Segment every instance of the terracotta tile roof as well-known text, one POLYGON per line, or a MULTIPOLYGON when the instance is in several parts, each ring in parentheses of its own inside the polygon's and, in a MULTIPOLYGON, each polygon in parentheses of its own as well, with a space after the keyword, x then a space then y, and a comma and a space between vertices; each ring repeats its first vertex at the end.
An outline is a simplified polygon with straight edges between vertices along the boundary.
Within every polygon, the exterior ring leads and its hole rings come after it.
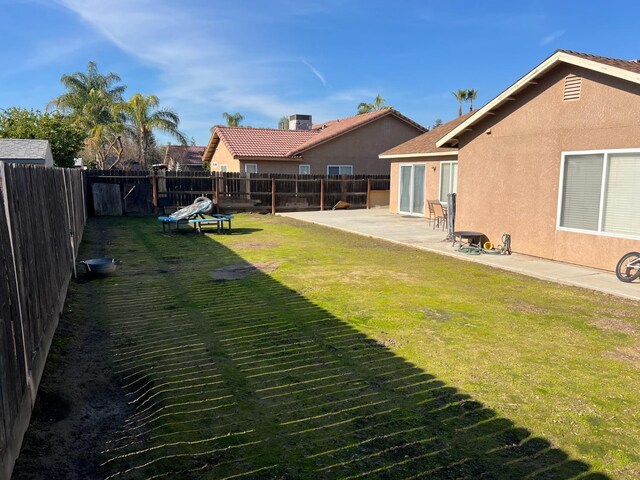
POLYGON ((313 125, 313 128, 318 131, 318 135, 309 140, 295 149, 289 152, 289 155, 295 155, 343 134, 379 119, 388 115, 392 115, 412 125, 417 129, 423 131, 427 131, 424 127, 393 109, 390 108, 364 114, 360 114, 344 118, 313 125))
POLYGON ((169 157, 175 161, 179 162, 183 165, 202 165, 203 162, 202 157, 205 150, 205 146, 192 146, 170 145, 166 148, 165 160, 169 157))
POLYGON ((441 153, 451 152, 456 153, 458 148, 436 147, 436 142, 476 112, 469 112, 423 134, 380 154, 381 157, 400 155, 411 155, 441 153))
POLYGON ((557 51, 588 60, 623 69, 636 73, 640 73, 640 61, 636 60, 627 60, 617 59, 573 51, 561 49, 557 51))
POLYGON ((287 157, 289 152, 295 149, 317 135, 319 133, 314 130, 290 130, 243 127, 224 127, 218 126, 213 130, 227 146, 229 150, 234 157, 255 157, 276 158, 287 157))
POLYGON ((313 125, 311 130, 289 130, 245 127, 228 127, 218 126, 214 127, 212 137, 206 149, 205 161, 209 161, 212 156, 219 140, 223 141, 233 156, 237 158, 267 158, 292 159, 297 155, 318 145, 356 129, 388 115, 392 115, 412 125, 419 130, 425 131, 427 129, 392 109, 387 109, 378 111, 330 121, 313 125))

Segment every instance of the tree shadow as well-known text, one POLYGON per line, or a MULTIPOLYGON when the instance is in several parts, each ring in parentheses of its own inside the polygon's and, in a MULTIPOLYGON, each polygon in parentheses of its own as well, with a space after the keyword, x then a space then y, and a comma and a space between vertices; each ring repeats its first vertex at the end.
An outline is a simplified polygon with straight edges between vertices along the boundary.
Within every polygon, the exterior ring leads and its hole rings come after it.
POLYGON ((591 471, 589 465, 574 458, 450 385, 414 365, 267 274, 258 272, 237 280, 213 282, 209 271, 222 265, 247 261, 215 241, 215 236, 154 236, 152 223, 129 219, 129 229, 113 229, 115 254, 126 259, 128 250, 134 242, 138 263, 146 266, 147 275, 127 276, 128 262, 124 262, 119 280, 94 287, 94 300, 110 307, 94 313, 103 316, 112 336, 113 369, 136 411, 104 449, 104 462, 99 471, 109 478, 282 478, 345 479, 368 478, 410 479, 419 478, 571 479, 576 478, 603 479, 607 476, 591 471))

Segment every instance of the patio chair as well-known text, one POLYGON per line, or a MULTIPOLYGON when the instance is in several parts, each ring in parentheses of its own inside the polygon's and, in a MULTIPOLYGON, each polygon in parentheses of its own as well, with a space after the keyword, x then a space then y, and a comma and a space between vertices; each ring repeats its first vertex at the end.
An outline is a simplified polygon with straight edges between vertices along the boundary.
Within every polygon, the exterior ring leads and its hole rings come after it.
POLYGON ((435 218, 433 228, 434 230, 436 227, 444 229, 447 223, 447 214, 440 202, 434 202, 433 206, 435 218))
POLYGON ((429 224, 430 224, 436 220, 435 211, 433 205, 434 203, 438 203, 437 201, 431 200, 427 200, 428 210, 428 217, 427 217, 429 224))

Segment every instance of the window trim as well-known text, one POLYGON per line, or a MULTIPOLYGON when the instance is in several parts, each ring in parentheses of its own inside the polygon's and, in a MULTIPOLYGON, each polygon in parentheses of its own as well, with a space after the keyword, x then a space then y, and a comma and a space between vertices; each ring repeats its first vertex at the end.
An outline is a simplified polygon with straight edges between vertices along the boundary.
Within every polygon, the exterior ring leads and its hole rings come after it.
POLYGON ((310 175, 311 173, 311 165, 309 164, 299 164, 298 174, 301 175, 310 175), (303 173, 300 171, 302 167, 308 167, 308 173, 303 173))
POLYGON ((351 173, 349 174, 344 174, 338 173, 338 175, 353 175, 353 165, 351 164, 330 164, 332 165, 327 165, 327 175, 331 175, 329 173, 329 168, 332 167, 338 167, 339 171, 340 169, 340 167, 350 167, 351 169, 351 173))
MULTIPOLYGON (((439 171, 438 188, 438 200, 441 204, 445 204, 448 202, 443 202, 439 199, 441 199, 442 187, 442 180, 443 164, 454 164, 458 165, 458 160, 449 160, 447 161, 440 161, 439 171)), ((450 175, 450 186, 451 188, 451 183, 453 176, 450 175)), ((456 192, 453 193, 457 193, 457 182, 456 184, 456 192)))
POLYGON ((640 147, 635 148, 615 149, 568 151, 561 152, 561 159, 558 189, 558 194, 556 216, 556 230, 576 233, 615 238, 631 239, 635 240, 640 239, 640 235, 632 235, 607 232, 602 232, 603 213, 608 176, 609 155, 613 154, 640 153, 640 147), (562 196, 564 184, 565 160, 566 156, 579 155, 593 155, 600 154, 604 156, 602 177, 601 184, 598 224, 598 231, 565 227, 560 225, 562 209, 562 196))
POLYGON ((250 173, 248 174, 256 173, 257 175, 258 171, 258 167, 257 163, 245 163, 244 166, 244 173, 250 173), (248 172, 246 168, 250 166, 255 166, 255 172, 248 172))
POLYGON ((226 173, 228 171, 228 167, 227 164, 220 164, 220 172, 222 173, 226 173))

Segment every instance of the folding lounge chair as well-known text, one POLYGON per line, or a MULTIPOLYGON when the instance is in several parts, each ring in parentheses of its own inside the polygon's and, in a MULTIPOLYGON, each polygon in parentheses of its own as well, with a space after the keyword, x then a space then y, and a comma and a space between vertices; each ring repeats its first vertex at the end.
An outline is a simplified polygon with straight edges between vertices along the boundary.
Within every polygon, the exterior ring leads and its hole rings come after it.
POLYGON ((212 200, 206 197, 199 197, 195 199, 194 203, 175 212, 168 216, 161 216, 157 218, 162 222, 163 232, 165 232, 165 226, 168 226, 169 232, 171 232, 171 225, 175 224, 177 230, 179 227, 179 222, 200 217, 205 219, 204 214, 211 212, 213 205, 212 200))

